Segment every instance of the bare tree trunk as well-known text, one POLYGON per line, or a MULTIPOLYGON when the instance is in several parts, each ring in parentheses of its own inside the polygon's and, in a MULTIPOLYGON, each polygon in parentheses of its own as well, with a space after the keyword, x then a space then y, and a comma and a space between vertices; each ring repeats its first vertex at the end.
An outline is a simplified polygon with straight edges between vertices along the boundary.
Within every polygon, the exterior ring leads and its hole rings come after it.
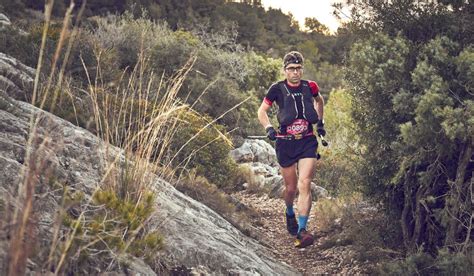
POLYGON ((413 246, 419 243, 420 237, 422 233, 422 228, 425 221, 426 212, 423 208, 421 204, 421 201, 424 196, 427 189, 427 186, 420 186, 417 191, 416 194, 416 199, 415 204, 416 204, 413 217, 415 221, 413 233, 410 244, 412 246, 413 246))
POLYGON ((446 237, 445 241, 445 245, 450 246, 455 245, 458 237, 458 231, 460 222, 459 218, 461 211, 463 202, 462 201, 462 194, 464 190, 467 167, 473 154, 473 140, 469 139, 462 150, 459 158, 457 170, 456 175, 456 179, 452 182, 451 189, 451 197, 447 206, 450 216, 451 216, 448 222, 446 237))
POLYGON ((405 175, 405 180, 403 184, 404 186, 404 203, 400 221, 403 237, 404 244, 406 249, 411 252, 413 249, 412 239, 411 239, 413 231, 412 230, 412 216, 409 215, 412 213, 412 200, 411 196, 412 176, 414 169, 412 165, 405 175))
POLYGON ((471 207, 467 209, 471 211, 471 215, 470 215, 468 227, 464 243, 463 244, 462 252, 466 253, 471 243, 472 243, 471 238, 471 234, 473 226, 474 214, 473 208, 474 202, 473 192, 474 176, 474 172, 471 177, 469 188, 469 196, 467 200, 466 200, 470 206, 471 207))

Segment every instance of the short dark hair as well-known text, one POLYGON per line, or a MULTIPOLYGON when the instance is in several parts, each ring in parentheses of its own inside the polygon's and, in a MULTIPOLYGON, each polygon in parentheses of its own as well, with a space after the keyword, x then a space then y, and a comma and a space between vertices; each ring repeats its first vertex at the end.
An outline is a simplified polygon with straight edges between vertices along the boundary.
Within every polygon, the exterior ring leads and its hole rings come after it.
POLYGON ((284 56, 283 63, 285 69, 287 65, 293 63, 299 64, 303 64, 304 60, 303 55, 297 51, 291 51, 284 56))

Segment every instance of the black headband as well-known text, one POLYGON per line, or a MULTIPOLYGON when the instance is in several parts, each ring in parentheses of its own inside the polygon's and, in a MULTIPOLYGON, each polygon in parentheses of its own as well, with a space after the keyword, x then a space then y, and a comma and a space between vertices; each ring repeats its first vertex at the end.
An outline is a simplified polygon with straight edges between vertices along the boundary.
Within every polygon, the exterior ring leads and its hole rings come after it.
POLYGON ((289 54, 289 58, 288 56, 284 64, 285 69, 287 65, 293 63, 298 64, 302 64, 303 62, 302 58, 297 55, 293 54, 289 54))

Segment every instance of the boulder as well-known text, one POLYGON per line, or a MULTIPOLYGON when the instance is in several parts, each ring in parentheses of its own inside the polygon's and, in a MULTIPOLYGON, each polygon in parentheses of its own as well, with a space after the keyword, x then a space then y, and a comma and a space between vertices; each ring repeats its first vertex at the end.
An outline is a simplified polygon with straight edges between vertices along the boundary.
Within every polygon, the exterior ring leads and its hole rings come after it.
POLYGON ((5 14, 1 13, 0 14, 0 29, 5 28, 3 27, 11 25, 11 21, 10 20, 5 14))
POLYGON ((26 100, 31 99, 31 95, 34 82, 35 74, 35 70, 32 68, 25 65, 16 59, 5 54, 0 52, 0 88, 5 92, 11 97, 18 100, 26 100))
POLYGON ((266 164, 270 166, 278 166, 277 160, 274 148, 270 144, 263 140, 255 139, 245 139, 244 143, 238 148, 231 151, 230 154, 235 161, 239 163, 254 162, 258 162, 266 164))
POLYGON ((199 265, 204 266, 217 275, 292 275, 299 274, 294 270, 290 269, 287 265, 276 262, 269 251, 264 247, 254 240, 244 235, 232 225, 206 206, 184 195, 165 182, 159 179, 155 182, 158 193, 156 219, 153 220, 154 225, 167 236, 166 243, 166 248, 160 255, 160 260, 171 266, 187 265, 195 267, 199 265))

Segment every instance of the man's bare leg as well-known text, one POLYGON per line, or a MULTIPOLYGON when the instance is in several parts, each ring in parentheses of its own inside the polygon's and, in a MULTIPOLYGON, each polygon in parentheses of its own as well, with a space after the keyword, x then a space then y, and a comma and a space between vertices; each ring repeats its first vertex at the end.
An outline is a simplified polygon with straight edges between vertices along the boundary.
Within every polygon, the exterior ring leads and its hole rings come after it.
POLYGON ((307 223, 309 218, 309 214, 311 209, 312 200, 311 191, 311 182, 313 175, 314 170, 315 158, 306 158, 298 160, 298 189, 299 193, 298 198, 298 225, 297 238, 295 242, 295 246, 299 248, 303 248, 310 245, 314 243, 314 239, 313 235, 307 232, 307 223))
POLYGON ((298 211, 299 215, 309 216, 310 211, 312 202, 311 187, 311 182, 313 177, 314 171, 314 167, 316 160, 315 158, 306 158, 298 160, 298 189, 299 193, 298 198, 298 211))
POLYGON ((288 167, 281 167, 281 173, 284 181, 285 187, 284 196, 285 204, 288 206, 292 206, 295 198, 296 196, 297 186, 298 180, 296 170, 296 163, 288 167))
POLYGON ((284 182, 285 183, 284 198, 286 206, 286 220, 287 228, 288 232, 292 235, 296 235, 298 231, 298 225, 295 214, 293 208, 293 203, 295 199, 296 195, 297 184, 296 163, 289 167, 281 168, 281 171, 284 182))

